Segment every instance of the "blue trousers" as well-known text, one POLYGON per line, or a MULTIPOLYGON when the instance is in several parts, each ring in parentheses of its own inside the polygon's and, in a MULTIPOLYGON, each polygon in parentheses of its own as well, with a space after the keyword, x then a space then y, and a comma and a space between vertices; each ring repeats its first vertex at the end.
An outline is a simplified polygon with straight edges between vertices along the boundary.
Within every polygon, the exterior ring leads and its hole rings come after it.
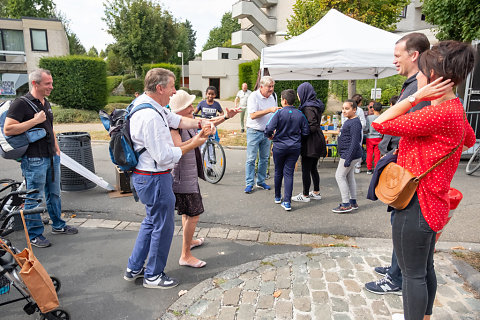
MULTIPOLYGON (((48 213, 52 221, 52 227, 56 229, 60 229, 64 227, 66 223, 61 217, 60 173, 60 156, 56 155, 53 158, 53 164, 51 158, 43 157, 28 158, 24 156, 21 161, 21 169, 26 182, 26 189, 38 189, 40 193, 35 193, 28 196, 29 198, 42 199, 45 197, 48 213)), ((31 240, 43 234, 44 228, 40 213, 26 216, 26 223, 29 234, 31 240)), ((37 207, 38 203, 33 200, 26 199, 25 204, 25 209, 31 209, 37 207)))
POLYGON ((255 130, 247 127, 247 148, 246 171, 246 186, 254 186, 255 168, 255 162, 258 152, 259 154, 259 159, 257 177, 257 184, 265 183, 266 174, 267 170, 268 162, 270 155, 271 140, 266 138, 263 131, 255 130))
POLYGON ((274 179, 275 187, 275 198, 281 198, 282 179, 286 180, 285 181, 283 202, 291 202, 291 199, 293 187, 294 171, 296 163, 300 154, 300 149, 277 149, 274 145, 273 152, 273 156, 275 167, 275 175, 274 179))
POLYGON ((148 255, 148 259, 145 271, 145 277, 148 278, 158 275, 164 271, 166 264, 174 232, 174 219, 175 197, 172 188, 173 179, 171 174, 149 175, 141 175, 133 173, 132 178, 133 184, 140 200, 145 206, 146 210, 146 216, 142 222, 140 228, 132 253, 128 261, 128 268, 135 271, 139 270, 143 267, 148 255))

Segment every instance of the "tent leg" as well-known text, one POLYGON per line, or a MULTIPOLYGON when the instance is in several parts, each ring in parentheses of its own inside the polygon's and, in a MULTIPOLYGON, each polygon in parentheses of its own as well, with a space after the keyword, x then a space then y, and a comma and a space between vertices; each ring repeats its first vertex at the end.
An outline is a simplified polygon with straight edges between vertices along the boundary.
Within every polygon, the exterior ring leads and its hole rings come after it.
POLYGON ((375 77, 374 92, 374 99, 372 99, 376 102, 377 101, 376 96, 377 96, 376 93, 377 87, 377 83, 378 77, 375 77))

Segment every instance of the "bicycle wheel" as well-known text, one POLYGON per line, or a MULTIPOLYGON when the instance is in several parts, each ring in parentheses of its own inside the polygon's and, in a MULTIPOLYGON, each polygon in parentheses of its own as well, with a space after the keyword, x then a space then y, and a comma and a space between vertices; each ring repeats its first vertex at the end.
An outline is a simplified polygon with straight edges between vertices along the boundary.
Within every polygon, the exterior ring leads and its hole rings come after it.
POLYGON ((476 170, 480 168, 480 147, 478 147, 470 159, 466 167, 466 173, 469 175, 473 174, 476 170))
POLYGON ((226 167, 226 160, 225 153, 223 148, 217 141, 213 140, 207 140, 202 152, 203 169, 204 171, 206 181, 215 184, 219 182, 223 177, 226 167))

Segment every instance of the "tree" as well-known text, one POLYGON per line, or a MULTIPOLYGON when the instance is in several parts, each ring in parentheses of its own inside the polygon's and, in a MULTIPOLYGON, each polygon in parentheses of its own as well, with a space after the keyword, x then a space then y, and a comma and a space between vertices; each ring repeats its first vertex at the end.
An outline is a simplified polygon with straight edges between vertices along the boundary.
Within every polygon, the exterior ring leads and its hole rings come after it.
POLYGON ((96 57, 94 58, 98 57, 98 50, 93 46, 92 46, 87 53, 87 56, 92 57, 96 57))
POLYGON ((6 6, 0 10, 3 17, 19 19, 23 16, 30 17, 34 17, 49 18, 56 17, 55 8, 55 3, 51 0, 2 0, 0 3, 6 6))
POLYGON ((396 24, 400 18, 400 14, 403 8, 410 3, 410 0, 371 0, 367 1, 361 0, 297 0, 293 7, 294 13, 291 18, 287 20, 287 31, 289 36, 287 38, 301 34, 316 23, 332 8, 337 10, 350 17, 378 28, 390 31, 395 30, 396 24))
POLYGON ((424 0, 423 4, 422 11, 426 18, 426 21, 432 24, 437 25, 438 29, 436 36, 439 40, 448 40, 446 39, 470 42, 476 39, 480 39, 480 29, 479 25, 480 17, 480 2, 477 0, 424 0))
POLYGON ((169 12, 162 9, 159 3, 154 0, 111 0, 104 3, 105 11, 105 18, 103 18, 107 25, 108 31, 116 41, 119 55, 124 58, 134 69, 138 77, 141 72, 141 66, 146 63, 168 61, 175 52, 175 47, 176 31, 173 18, 169 12))
POLYGON ((78 37, 75 33, 66 31, 69 44, 69 51, 70 55, 86 55, 86 50, 84 46, 81 43, 78 37))
MULTIPOLYGON (((229 39, 231 44, 231 34, 241 29, 241 25, 239 24, 237 20, 232 18, 232 12, 226 12, 222 17, 220 27, 216 27, 210 30, 209 37, 206 42, 202 49, 202 51, 217 47, 221 47, 227 44, 229 39)), ((232 47, 236 47, 231 45, 230 45, 232 47)))
POLYGON ((195 58, 195 50, 196 32, 192 28, 191 23, 187 20, 184 22, 176 23, 175 26, 177 35, 176 39, 175 50, 175 54, 170 58, 169 62, 175 64, 181 64, 182 58, 177 56, 176 52, 182 52, 184 56, 183 55, 183 59, 184 65, 195 58))

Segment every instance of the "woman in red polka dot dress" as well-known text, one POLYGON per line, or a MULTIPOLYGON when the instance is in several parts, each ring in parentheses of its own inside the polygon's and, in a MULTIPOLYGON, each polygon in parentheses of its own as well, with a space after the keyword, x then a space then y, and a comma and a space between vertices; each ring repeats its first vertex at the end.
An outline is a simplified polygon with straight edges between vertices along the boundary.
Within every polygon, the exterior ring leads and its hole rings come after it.
POLYGON ((402 137, 399 144, 397 163, 410 171, 415 175, 420 175, 460 144, 459 149, 444 162, 428 174, 420 181, 416 193, 407 207, 396 212, 392 227, 393 244, 403 276, 403 293, 404 319, 409 320, 430 319, 437 285, 433 261, 433 256, 436 234, 447 222, 449 207, 448 191, 459 162, 462 150, 473 146, 476 142, 474 131, 466 119, 462 104, 453 91, 453 87, 463 81, 474 66, 474 50, 469 44, 453 41, 442 41, 422 54, 419 59, 419 71, 417 78, 419 91, 390 108, 375 120, 372 125, 378 132, 402 137), (405 114, 420 101, 431 101, 431 105, 414 112, 405 114))

